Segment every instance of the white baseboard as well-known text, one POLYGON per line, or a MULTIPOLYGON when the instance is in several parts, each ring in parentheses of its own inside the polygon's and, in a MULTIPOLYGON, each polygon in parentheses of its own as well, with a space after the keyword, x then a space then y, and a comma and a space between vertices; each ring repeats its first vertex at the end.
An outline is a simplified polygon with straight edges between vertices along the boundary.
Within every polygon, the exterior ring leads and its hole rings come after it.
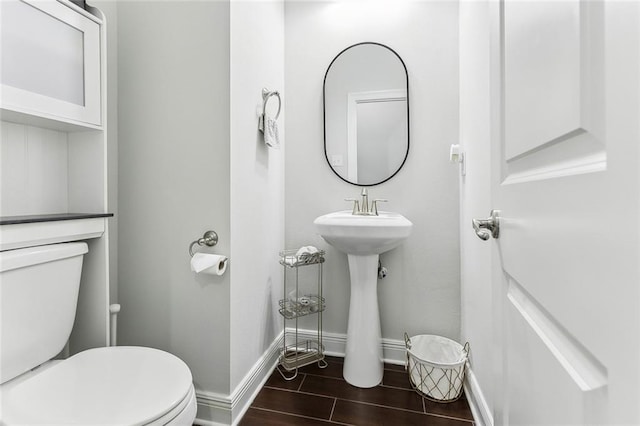
POLYGON ((475 375, 472 369, 468 367, 466 373, 466 379, 464 385, 464 391, 471 410, 473 415, 475 424, 479 426, 494 426, 494 421, 492 412, 486 400, 475 375))
POLYGON ((210 426, 236 425, 250 406, 255 397, 272 373, 278 361, 279 351, 282 344, 283 333, 281 332, 249 371, 230 395, 225 395, 217 393, 202 391, 196 391, 198 406, 198 416, 195 421, 195 425, 210 426))
MULTIPOLYGON (((384 362, 391 364, 404 365, 406 360, 405 343, 403 340, 388 339, 382 339, 383 353, 384 362)), ((323 332, 323 340, 326 355, 344 357, 346 350, 346 334, 323 332)), ((301 339, 316 339, 316 330, 305 330, 299 329, 298 333, 301 339)), ((287 334, 296 330, 287 329, 287 334)))
POLYGON ((194 422, 195 425, 206 426, 222 426, 231 424, 232 412, 231 396, 212 392, 202 391, 196 391, 197 405, 197 416, 194 422))

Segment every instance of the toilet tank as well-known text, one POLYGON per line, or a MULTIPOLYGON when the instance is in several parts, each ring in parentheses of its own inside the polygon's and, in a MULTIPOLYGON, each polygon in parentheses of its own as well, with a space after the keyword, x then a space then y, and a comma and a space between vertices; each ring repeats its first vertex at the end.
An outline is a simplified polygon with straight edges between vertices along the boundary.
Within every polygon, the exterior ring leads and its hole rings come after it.
POLYGON ((87 243, 75 242, 25 248, 0 252, 0 384, 5 382, 55 357, 63 348, 71 333, 75 317, 80 281, 83 257, 88 250, 87 243))

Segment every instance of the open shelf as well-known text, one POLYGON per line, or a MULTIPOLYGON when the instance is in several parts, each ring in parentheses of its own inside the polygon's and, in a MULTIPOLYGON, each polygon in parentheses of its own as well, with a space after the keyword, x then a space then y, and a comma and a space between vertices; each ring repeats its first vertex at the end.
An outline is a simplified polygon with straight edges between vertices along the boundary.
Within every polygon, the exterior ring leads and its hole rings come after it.
POLYGON ((323 360, 324 358, 324 346, 316 340, 306 340, 304 341, 285 346, 280 355, 280 363, 283 368, 288 371, 291 371, 306 365, 323 360))
POLYGON ((295 301, 288 299, 283 299, 279 301, 280 308, 278 312, 287 319, 292 319, 317 313, 322 311, 326 308, 325 299, 314 295, 312 295, 299 297, 297 301, 295 301))
POLYGON ((298 375, 298 368, 317 362, 320 368, 324 368, 328 365, 324 360, 324 348, 322 340, 322 319, 326 304, 323 295, 323 276, 324 250, 310 249, 314 253, 301 253, 301 250, 285 250, 280 253, 280 264, 284 267, 283 276, 283 299, 279 300, 280 307, 279 311, 283 318, 284 337, 279 360, 278 370, 285 380, 292 380, 298 375), (299 340, 298 318, 311 315, 315 315, 317 319, 316 338, 299 340), (315 289, 308 288, 301 294, 300 281, 315 281, 304 273, 301 278, 300 267, 312 273, 317 268, 315 289), (287 286, 287 275, 293 276, 293 285, 287 286), (294 321, 296 326, 289 328, 287 327, 287 321, 294 321))

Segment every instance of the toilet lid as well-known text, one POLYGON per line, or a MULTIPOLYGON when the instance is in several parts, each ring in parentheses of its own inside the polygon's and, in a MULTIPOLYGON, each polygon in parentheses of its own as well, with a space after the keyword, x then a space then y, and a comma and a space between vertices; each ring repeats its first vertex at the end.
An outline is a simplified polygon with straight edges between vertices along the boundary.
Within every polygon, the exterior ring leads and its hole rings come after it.
POLYGON ((57 364, 2 392, 2 419, 6 424, 107 425, 138 425, 150 423, 179 405, 189 394, 192 384, 191 372, 183 361, 171 354, 155 349, 140 347, 107 347, 87 350, 57 364))

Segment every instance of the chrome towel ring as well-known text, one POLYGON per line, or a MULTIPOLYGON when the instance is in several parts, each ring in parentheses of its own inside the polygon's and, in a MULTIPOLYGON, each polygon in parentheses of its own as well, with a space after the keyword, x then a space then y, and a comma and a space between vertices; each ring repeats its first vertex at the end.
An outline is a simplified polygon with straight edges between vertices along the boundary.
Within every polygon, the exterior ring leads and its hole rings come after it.
POLYGON ((272 96, 276 96, 278 100, 278 109, 276 114, 273 120, 277 120, 280 114, 281 110, 282 103, 279 91, 270 91, 266 88, 263 88, 262 91, 263 104, 262 113, 259 118, 258 129, 264 133, 264 120, 268 101, 272 96))

